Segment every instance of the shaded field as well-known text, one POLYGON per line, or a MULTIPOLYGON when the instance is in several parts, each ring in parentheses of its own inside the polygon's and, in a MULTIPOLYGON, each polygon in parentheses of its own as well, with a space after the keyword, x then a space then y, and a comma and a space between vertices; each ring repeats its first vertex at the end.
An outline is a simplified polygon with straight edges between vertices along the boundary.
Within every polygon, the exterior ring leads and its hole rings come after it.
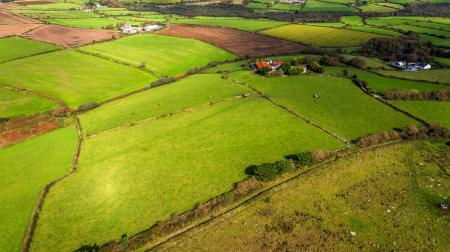
POLYGON ((7 38, 0 39, 0 46, 1 50, 0 59, 0 63, 6 61, 18 58, 24 57, 36 54, 60 49, 61 47, 41 42, 25 39, 17 37, 9 37, 7 38))
POLYGON ((9 90, 0 88, 0 118, 8 118, 20 116, 25 116, 40 112, 48 111, 54 109, 59 106, 53 102, 46 99, 41 98, 28 95, 27 94, 19 93, 9 90))
POLYGON ((434 69, 430 70, 424 71, 409 72, 401 71, 377 70, 377 72, 383 75, 396 77, 414 80, 420 81, 424 81, 437 82, 450 84, 450 69, 434 69))
POLYGON ((450 85, 441 85, 433 84, 411 80, 395 79, 397 78, 388 77, 366 71, 360 69, 345 67, 325 67, 325 73, 339 76, 343 76, 342 70, 346 69, 351 77, 354 73, 358 78, 367 82, 367 86, 373 91, 377 93, 383 93, 387 91, 392 89, 409 90, 429 91, 440 90, 450 90, 450 85))
POLYGON ((200 39, 230 51, 242 57, 247 56, 252 56, 254 57, 268 55, 283 54, 297 52, 301 51, 304 47, 302 45, 287 41, 275 38, 237 30, 215 27, 196 26, 186 25, 171 25, 170 27, 159 32, 159 34, 200 39))
POLYGON ((156 78, 148 73, 138 69, 88 55, 83 54, 69 50, 64 50, 8 62, 1 65, 0 70, 0 83, 40 92, 61 99, 70 106, 75 107, 81 104, 89 102, 99 102, 143 87, 153 82, 156 78))
POLYGON ((310 120, 325 128, 334 132, 350 141, 369 134, 385 130, 389 130, 411 124, 418 123, 411 119, 366 95, 349 80, 336 77, 306 76, 271 78, 263 78, 250 72, 241 71, 230 74, 230 78, 247 83, 266 94, 274 100, 301 114, 310 120), (321 98, 313 98, 316 94, 321 98))
POLYGON ((232 84, 223 79, 217 74, 196 74, 188 77, 174 83, 159 87, 134 95, 127 99, 123 99, 105 104, 98 108, 81 115, 80 118, 85 134, 88 135, 120 126, 129 125, 137 121, 157 116, 202 104, 218 101, 225 98, 242 94, 251 93, 250 89, 238 84, 232 84))
POLYGON ((115 32, 107 30, 85 29, 74 28, 56 25, 46 25, 27 33, 26 36, 32 39, 42 41, 49 43, 67 46, 75 46, 111 39, 118 35, 115 32))
POLYGON ((205 67, 209 63, 213 61, 233 60, 236 56, 228 52, 199 40, 151 34, 137 34, 139 35, 129 36, 116 40, 104 43, 84 47, 80 50, 91 53, 95 53, 151 70, 161 75, 176 76, 183 74, 196 67, 205 67))
POLYGON ((344 47, 359 46, 363 43, 367 42, 369 39, 380 36, 372 33, 369 33, 336 28, 293 24, 263 31, 260 33, 302 43, 326 47, 344 47))
POLYGON ((82 244, 95 242, 101 244, 112 239, 118 239, 124 232, 130 236, 149 227, 157 221, 169 218, 172 213, 180 213, 194 207, 197 202, 202 202, 231 189, 234 183, 245 178, 244 169, 252 164, 277 160, 290 153, 314 149, 335 149, 342 146, 341 142, 317 129, 259 97, 248 97, 218 104, 190 113, 180 114, 167 118, 137 125, 133 127, 88 139, 84 142, 79 162, 79 169, 77 173, 58 184, 49 194, 43 209, 32 246, 32 251, 65 250, 74 250, 82 244))
POLYGON ((3 251, 19 251, 35 204, 39 197, 44 185, 63 175, 70 170, 72 158, 75 151, 77 138, 74 125, 63 129, 56 130, 41 136, 35 137, 24 142, 8 147, 0 149, 0 162, 5 169, 0 169, 0 182, 2 186, 2 190, 0 190, 0 199, 4 205, 0 208, 0 249, 3 251))
POLYGON ((430 160, 428 156, 441 156, 445 161, 445 155, 450 152, 449 148, 443 145, 422 143, 409 143, 385 147, 362 154, 304 175, 260 197, 249 204, 180 236, 159 247, 158 251, 273 251, 281 249, 285 251, 321 251, 325 250, 360 251, 371 251, 375 248, 385 251, 391 250, 408 251, 416 249, 446 251, 449 247, 448 238, 450 234, 448 213, 435 207, 441 202, 448 202, 450 181, 437 164, 430 160))
POLYGON ((450 128, 450 102, 428 101, 389 101, 392 103, 408 112, 421 118, 431 123, 437 123, 445 127, 450 128))

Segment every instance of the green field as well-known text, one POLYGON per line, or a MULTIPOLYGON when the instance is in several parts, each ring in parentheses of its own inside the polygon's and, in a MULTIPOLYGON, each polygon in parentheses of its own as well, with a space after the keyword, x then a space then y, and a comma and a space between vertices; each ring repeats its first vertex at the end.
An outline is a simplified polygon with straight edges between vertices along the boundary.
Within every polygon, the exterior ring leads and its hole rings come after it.
POLYGON ((232 28, 247 31, 256 31, 273 27, 280 26, 287 24, 287 22, 283 22, 270 20, 256 19, 232 19, 226 18, 228 19, 214 18, 187 18, 183 19, 177 19, 173 20, 174 23, 193 24, 198 25, 202 25, 223 27, 232 28))
POLYGON ((344 47, 359 46, 371 39, 380 36, 371 33, 361 32, 335 28, 293 24, 263 31, 262 34, 278 37, 298 42, 325 47, 344 47))
POLYGON ((366 71, 354 68, 334 67, 325 67, 325 73, 339 76, 343 76, 342 70, 346 69, 350 76, 356 74, 359 79, 366 81, 369 88, 373 91, 377 93, 383 93, 390 89, 411 90, 427 91, 442 90, 450 90, 450 85, 439 85, 422 82, 411 80, 407 80, 392 78, 373 73, 366 71))
POLYGON ((217 74, 196 74, 171 84, 155 88, 133 96, 129 99, 124 99, 109 103, 80 116, 80 119, 84 128, 84 133, 88 135, 93 134, 116 127, 133 123, 137 121, 175 111, 221 100, 225 98, 251 92, 251 90, 241 85, 232 84, 222 78, 217 74))
POLYGON ((124 234, 132 235, 147 228, 159 220, 167 219, 173 213, 179 213, 192 208, 196 204, 231 189, 234 183, 246 177, 244 170, 250 165, 279 160, 286 154, 319 148, 324 149, 333 149, 343 146, 341 142, 317 129, 259 97, 247 97, 214 105, 207 108, 141 124, 88 139, 84 142, 79 163, 79 171, 74 175, 64 180, 50 192, 43 209, 31 251, 65 250, 74 250, 83 243, 96 243, 101 244, 124 234))
POLYGON ((0 63, 14 59, 19 58, 30 56, 32 55, 56 50, 61 49, 61 47, 43 42, 35 41, 27 39, 16 37, 9 37, 0 39, 0 46, 1 50, 0 59, 0 63))
POLYGON ((91 53, 97 53, 113 59, 123 61, 138 66, 145 64, 146 68, 158 74, 164 75, 177 76, 187 72, 190 69, 197 67, 205 67, 210 61, 221 61, 234 59, 236 56, 228 52, 201 41, 193 39, 181 38, 149 34, 137 34, 139 35, 125 37, 114 41, 82 47, 81 50, 91 53))
POLYGON ((445 127, 450 128, 450 102, 430 101, 390 101, 390 102, 403 109, 427 121, 431 123, 437 123, 445 127))
POLYGON ((91 18, 69 19, 48 19, 47 21, 53 24, 63 25, 66 26, 82 28, 103 29, 109 28, 114 29, 126 23, 132 25, 136 25, 140 26, 143 22, 132 21, 128 21, 120 20, 113 18, 105 17, 107 18, 91 18))
POLYGON ((35 4, 27 5, 27 8, 39 10, 68 10, 74 8, 80 7, 80 5, 72 3, 53 3, 49 4, 35 4))
POLYGON ((60 51, 8 62, 1 65, 0 70, 0 83, 4 83, 16 87, 25 88, 59 98, 65 102, 70 106, 74 107, 87 102, 98 102, 144 87, 157 79, 153 76, 138 69, 88 55, 68 50, 60 51))
POLYGON ((394 31, 386 29, 376 28, 369 26, 353 26, 349 27, 349 29, 357 31, 359 31, 377 34, 387 36, 396 37, 402 35, 401 33, 394 31))
POLYGON ((35 137, 24 142, 8 147, 0 149, 0 162, 3 166, 0 170, 0 183, 3 187, 0 191, 0 199, 2 203, 0 210, 0 251, 19 251, 34 207, 44 186, 59 177, 65 174, 70 170, 72 158, 76 147, 76 135, 75 126, 65 128, 56 130, 41 136, 35 137))
POLYGON ((447 39, 441 38, 440 38, 433 36, 422 34, 420 34, 420 39, 427 42, 430 42, 438 46, 445 47, 449 48, 450 46, 450 38, 445 38, 447 39))
POLYGON ((435 61, 448 67, 450 67, 450 58, 436 57, 434 59, 435 61))
POLYGON ((12 91, 5 89, 0 89, 0 118, 8 118, 20 116, 27 116, 35 113, 47 111, 54 109, 58 107, 55 103, 49 100, 25 94, 12 91))
POLYGON ((388 70, 383 71, 381 70, 377 70, 377 72, 383 75, 396 77, 401 78, 414 80, 423 81, 437 82, 450 84, 450 69, 431 69, 433 70, 421 71, 411 72, 388 70))
POLYGON ((364 24, 361 17, 357 16, 342 16, 341 18, 341 22, 348 25, 355 26, 364 26, 364 24))
MULTIPOLYGON (((442 144, 411 143, 391 146, 371 151, 306 174, 273 190, 227 214, 177 237, 159 247, 157 251, 321 251, 386 251, 391 250, 406 251, 425 250, 448 251, 450 234, 448 212, 440 210, 436 207, 440 202, 449 202, 450 192, 450 179, 433 160, 427 159, 428 153, 450 152, 449 148, 442 144)), ((445 154, 440 154, 441 158, 446 159, 445 154)))
POLYGON ((78 10, 62 10, 58 11, 50 10, 44 10, 22 9, 17 9, 13 12, 26 16, 33 18, 44 19, 48 19, 55 18, 53 19, 62 18, 86 18, 99 17, 99 15, 95 13, 88 13, 78 10))
POLYGON ((356 8, 349 7, 343 4, 336 4, 329 2, 325 2, 313 0, 308 0, 302 10, 304 12, 357 12, 356 8))
POLYGON ((393 25, 395 26, 391 26, 391 28, 399 30, 406 32, 408 31, 412 31, 418 33, 426 34, 431 35, 442 36, 446 38, 450 38, 450 33, 449 31, 441 30, 434 29, 421 27, 412 25, 393 25))
POLYGON ((373 4, 369 3, 369 4, 358 7, 361 11, 366 12, 393 12, 397 11, 397 9, 386 6, 375 4, 373 4))
POLYGON ((260 91, 268 95, 276 101, 290 108, 323 127, 334 132, 350 141, 366 135, 372 133, 404 126, 415 122, 409 118, 391 109, 387 106, 366 95, 349 80, 336 77, 305 76, 281 78, 264 78, 246 71, 231 73, 230 78, 242 81, 251 85, 260 91), (316 93, 321 98, 313 98, 316 93))

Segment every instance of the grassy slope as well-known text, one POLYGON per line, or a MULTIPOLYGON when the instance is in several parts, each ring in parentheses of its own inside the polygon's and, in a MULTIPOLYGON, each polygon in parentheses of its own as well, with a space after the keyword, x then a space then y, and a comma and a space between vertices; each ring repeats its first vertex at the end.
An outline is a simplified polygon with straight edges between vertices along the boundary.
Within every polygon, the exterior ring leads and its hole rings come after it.
POLYGON ((173 21, 176 23, 192 24, 201 25, 216 26, 233 28, 246 31, 255 31, 283 25, 288 23, 284 22, 269 20, 257 19, 231 19, 209 18, 190 18, 188 19, 177 19, 173 21))
POLYGON ((99 53, 106 56, 136 65, 145 64, 147 68, 160 74, 172 76, 180 75, 195 67, 203 67, 212 61, 222 61, 236 58, 233 54, 201 41, 193 39, 180 38, 150 34, 137 34, 139 35, 130 36, 114 41, 83 47, 82 50, 93 53, 99 53))
POLYGON ((155 77, 147 73, 128 66, 121 65, 110 61, 87 55, 72 51, 60 51, 43 55, 27 58, 5 63, 0 68, 0 82, 17 87, 22 87, 41 92, 61 99, 71 106, 74 107, 81 104, 94 101, 101 101, 142 87, 154 81, 155 77))
POLYGON ((0 62, 2 62, 13 59, 27 56, 39 53, 60 49, 61 47, 43 42, 42 42, 25 39, 17 37, 9 37, 7 38, 0 39, 0 62))
POLYGON ((354 68, 344 67, 325 67, 325 73, 335 75, 342 76, 342 70, 347 69, 349 76, 356 74, 358 78, 367 82, 369 87, 375 92, 379 93, 383 93, 388 90, 393 89, 406 89, 408 90, 413 89, 422 91, 445 90, 450 90, 450 86, 446 85, 439 85, 416 81, 410 80, 405 80, 382 76, 377 74, 372 73, 362 70, 354 68))
POLYGON ((377 37, 378 35, 370 33, 335 28, 314 26, 293 24, 291 25, 284 26, 263 31, 261 33, 303 43, 326 47, 343 47, 358 46, 372 38, 377 37))
POLYGON ((90 134, 127 124, 143 119, 176 111, 212 101, 217 101, 222 99, 228 97, 251 92, 251 90, 241 85, 232 84, 220 78, 220 75, 214 74, 197 74, 178 81, 174 83, 152 89, 145 92, 134 95, 128 99, 124 99, 109 103, 80 116, 81 121, 84 128, 84 132, 90 134))
POLYGON ((283 104, 305 116, 305 117, 326 128, 335 132, 348 140, 352 140, 364 135, 407 125, 415 122, 407 117, 393 110, 368 96, 358 89, 351 81, 342 78, 334 77, 303 76, 295 77, 263 78, 249 72, 238 72, 230 74, 230 78, 235 79, 241 79, 283 104), (320 95, 319 99, 313 98, 314 93, 320 95))
POLYGON ((7 118, 19 116, 25 116, 40 112, 51 110, 57 108, 57 104, 49 100, 33 96, 4 89, 0 89, 0 118, 7 118))
POLYGON ((412 72, 398 71, 380 71, 382 70, 376 71, 382 74, 387 76, 391 76, 420 81, 421 80, 435 82, 439 82, 446 83, 450 84, 450 69, 431 69, 433 70, 423 71, 412 72))
POLYGON ((76 135, 75 126, 65 128, 56 130, 41 136, 35 137, 26 141, 6 148, 0 149, 0 161, 2 168, 0 171, 0 183, 3 187, 0 191, 0 200, 2 203, 0 210, 0 251, 19 251, 21 246, 32 211, 44 185, 61 176, 68 172, 71 166, 72 157, 76 147, 76 135))
POLYGON ((436 165, 419 156, 414 142, 409 144, 392 146, 372 151, 350 159, 340 161, 336 164, 303 176, 289 183, 285 187, 273 191, 240 209, 176 238, 159 248, 158 251, 315 251, 387 251, 396 250, 401 251, 424 250, 448 251, 450 247, 448 238, 450 234, 449 223, 449 215, 437 209, 437 203, 448 201, 450 189, 450 180, 436 165), (411 167, 405 160, 415 160, 411 167), (416 166, 420 161, 425 166, 416 166), (355 231, 355 237, 350 233, 355 231))
POLYGON ((154 121, 86 140, 83 145, 79 165, 79 172, 62 182, 50 192, 43 210, 32 247, 32 251, 65 250, 72 250, 84 243, 103 243, 112 239, 117 239, 124 233, 131 235, 152 225, 158 220, 166 219, 173 213, 180 213, 193 207, 197 202, 206 200, 230 189, 234 183, 246 177, 244 173, 245 168, 252 164, 277 160, 290 153, 320 148, 325 149, 334 149, 340 147, 342 143, 258 97, 252 97, 218 104, 205 109, 154 121))
POLYGON ((92 17, 94 18, 89 18, 69 19, 65 18, 57 19, 47 19, 47 21, 53 24, 63 25, 66 26, 83 28, 104 29, 108 27, 108 26, 112 26, 114 29, 118 25, 125 24, 125 23, 133 25, 139 25, 143 24, 141 22, 129 21, 123 21, 108 17, 104 18, 100 18, 92 17))
POLYGON ((428 101, 390 101, 390 102, 411 113, 431 123, 438 123, 443 126, 450 128, 450 102, 428 101))

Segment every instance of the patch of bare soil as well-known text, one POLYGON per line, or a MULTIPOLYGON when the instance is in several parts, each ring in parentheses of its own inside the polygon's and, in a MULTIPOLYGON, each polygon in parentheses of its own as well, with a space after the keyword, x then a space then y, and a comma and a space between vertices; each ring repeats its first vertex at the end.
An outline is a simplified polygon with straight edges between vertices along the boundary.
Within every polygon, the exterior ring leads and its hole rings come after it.
POLYGON ((117 34, 116 32, 108 30, 90 29, 85 29, 68 27, 56 25, 47 25, 29 32, 23 36, 36 40, 43 41, 49 43, 72 47, 73 46, 77 46, 95 42, 114 38, 117 34))
POLYGON ((14 3, 21 5, 25 5, 42 4, 50 4, 55 3, 51 1, 39 0, 24 0, 22 1, 15 1, 14 3))
POLYGON ((17 36, 25 33, 37 28, 41 26, 43 26, 43 24, 12 24, 10 25, 0 25, 0 38, 2 37, 13 36, 17 36))
POLYGON ((275 55, 298 52, 302 50, 305 46, 293 42, 249 32, 242 31, 231 29, 216 27, 199 26, 193 25, 175 24, 177 25, 171 25, 166 29, 160 31, 158 34, 199 39, 230 51, 242 57, 247 56, 255 57, 269 55, 275 55))
POLYGON ((39 23, 38 21, 26 18, 18 14, 13 13, 2 10, 0 10, 0 25, 20 24, 30 24, 39 23))
POLYGON ((0 123, 0 148, 2 148, 22 141, 32 137, 40 135, 60 127, 60 121, 61 119, 55 116, 50 112, 49 112, 26 117, 14 118, 6 122, 0 123))

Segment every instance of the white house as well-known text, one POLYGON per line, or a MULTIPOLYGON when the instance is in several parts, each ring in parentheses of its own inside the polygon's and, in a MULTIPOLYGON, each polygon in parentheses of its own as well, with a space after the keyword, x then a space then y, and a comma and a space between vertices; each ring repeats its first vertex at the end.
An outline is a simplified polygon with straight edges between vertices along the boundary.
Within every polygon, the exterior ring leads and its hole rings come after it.
POLYGON ((144 31, 149 32, 150 32, 161 29, 162 27, 163 26, 153 24, 149 24, 143 27, 143 29, 144 31))
POLYGON ((139 32, 143 30, 143 28, 141 27, 135 27, 128 24, 126 24, 121 27, 122 33, 127 34, 134 34, 139 32))
POLYGON ((395 62, 391 65, 397 68, 405 68, 407 64, 406 63, 405 61, 397 61, 395 62))
POLYGON ((419 70, 427 70, 431 69, 431 65, 427 63, 421 62, 417 63, 416 65, 419 70))

